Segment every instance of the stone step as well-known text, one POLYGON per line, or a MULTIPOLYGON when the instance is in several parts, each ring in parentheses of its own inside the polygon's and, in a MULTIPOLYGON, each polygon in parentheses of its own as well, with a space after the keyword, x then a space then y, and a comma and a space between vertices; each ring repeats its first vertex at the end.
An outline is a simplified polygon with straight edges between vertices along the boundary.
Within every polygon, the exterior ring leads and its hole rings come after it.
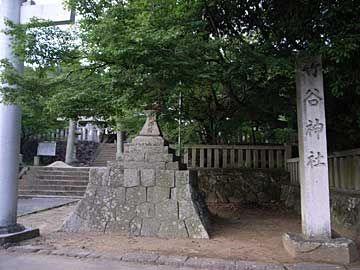
POLYGON ((50 172, 48 171, 55 172, 88 172, 89 170, 89 168, 66 168, 48 167, 34 167, 36 168, 38 172, 50 172))
POLYGON ((30 195, 20 194, 19 193, 18 198, 68 198, 77 199, 81 199, 84 197, 82 196, 71 196, 73 195, 69 196, 67 195, 68 196, 57 195, 53 196, 55 195, 30 195))
POLYGON ((85 193, 84 191, 67 191, 47 190, 34 190, 20 189, 19 192, 19 196, 55 196, 72 197, 74 196, 79 197, 83 197, 85 193))
POLYGON ((99 159, 94 161, 93 163, 99 162, 102 163, 109 161, 114 161, 117 159, 113 158, 108 158, 110 159, 99 159))
POLYGON ((105 158, 102 157, 94 160, 97 161, 103 161, 116 160, 116 157, 103 157, 105 158))
POLYGON ((36 183, 29 184, 24 181, 20 181, 19 184, 20 186, 33 185, 39 185, 56 186, 67 186, 71 185, 78 186, 85 186, 85 188, 88 184, 88 181, 81 181, 63 180, 37 180, 36 183))
POLYGON ((54 175, 36 175, 36 178, 40 180, 71 180, 78 181, 76 180, 88 181, 89 177, 88 175, 84 176, 72 175, 74 176, 69 175, 65 175, 61 176, 57 175, 53 176, 54 175))
POLYGON ((99 153, 98 157, 99 156, 116 156, 116 152, 114 151, 115 152, 103 153, 99 153))
POLYGON ((107 162, 97 162, 92 164, 94 165, 92 166, 97 167, 107 167, 107 162))
POLYGON ((26 177, 19 182, 19 196, 38 197, 46 196, 63 197, 82 197, 86 190, 89 180, 89 172, 90 168, 88 167, 82 168, 84 167, 63 168, 55 167, 34 167, 34 174, 35 178, 31 180, 27 180, 26 177))
POLYGON ((49 189, 52 191, 68 192, 66 191, 74 192, 85 192, 86 190, 87 185, 78 186, 72 185, 54 185, 48 186, 50 185, 44 185, 36 184, 34 185, 22 185, 20 191, 23 190, 42 191, 48 191, 49 189))
POLYGON ((112 147, 116 148, 117 145, 114 143, 103 143, 99 145, 102 147, 112 147))
POLYGON ((89 174, 89 170, 87 171, 74 172, 62 171, 37 171, 38 176, 39 175, 43 175, 60 176, 88 176, 89 174))
POLYGON ((116 144, 101 144, 99 153, 98 154, 94 161, 92 162, 92 166, 99 167, 106 167, 107 165, 107 161, 115 161, 116 159, 116 154, 117 148, 116 144))

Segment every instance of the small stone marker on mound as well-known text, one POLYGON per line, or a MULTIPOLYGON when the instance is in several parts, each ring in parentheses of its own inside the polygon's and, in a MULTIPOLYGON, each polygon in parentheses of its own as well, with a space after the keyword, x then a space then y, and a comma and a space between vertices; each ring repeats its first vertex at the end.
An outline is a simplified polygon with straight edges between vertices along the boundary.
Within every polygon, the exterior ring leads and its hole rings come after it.
POLYGON ((109 162, 107 168, 91 168, 89 184, 84 198, 79 203, 75 211, 63 225, 62 230, 70 232, 85 232, 96 231, 108 233, 125 232, 137 236, 153 236, 175 238, 209 238, 206 228, 208 227, 208 215, 206 206, 196 187, 197 172, 182 170, 183 165, 179 162, 166 144, 161 134, 154 112, 147 110, 147 120, 139 136, 133 139, 132 143, 125 146, 123 158, 114 162, 109 162))

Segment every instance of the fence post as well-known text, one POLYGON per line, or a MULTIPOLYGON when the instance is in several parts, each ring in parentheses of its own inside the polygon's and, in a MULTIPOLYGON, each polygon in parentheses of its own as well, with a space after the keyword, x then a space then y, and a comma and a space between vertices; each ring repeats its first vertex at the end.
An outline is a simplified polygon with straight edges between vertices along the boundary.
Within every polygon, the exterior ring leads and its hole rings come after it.
POLYGON ((197 153, 196 148, 192 148, 192 156, 191 158, 192 162, 191 167, 195 168, 196 166, 197 161, 196 158, 197 158, 196 153, 196 151, 197 153))
POLYGON ((285 143, 284 145, 285 149, 285 158, 284 163, 285 161, 285 168, 286 166, 287 160, 291 158, 292 158, 292 147, 291 143, 290 145, 285 143))
POLYGON ((358 156, 354 156, 354 188, 356 191, 360 191, 360 157, 358 156))
POLYGON ((251 162, 252 164, 251 159, 251 151, 250 149, 246 149, 246 153, 245 166, 246 168, 250 168, 251 166, 251 162))
POLYGON ((219 168, 219 163, 220 165, 219 159, 220 161, 219 153, 219 149, 217 148, 215 149, 214 150, 214 168, 219 168))
POLYGON ((184 164, 188 165, 189 159, 188 148, 186 145, 184 148, 184 162, 183 160, 184 164))
POLYGON ((227 168, 228 166, 228 149, 224 148, 222 148, 222 155, 223 159, 222 162, 223 160, 222 168, 227 168))
POLYGON ((212 149, 208 148, 207 151, 207 161, 206 159, 207 163, 207 166, 205 167, 210 168, 212 167, 212 149))
POLYGON ((199 162, 200 160, 199 166, 200 168, 204 168, 205 167, 204 164, 204 150, 205 152, 204 148, 201 148, 199 149, 200 153, 200 158, 199 162))

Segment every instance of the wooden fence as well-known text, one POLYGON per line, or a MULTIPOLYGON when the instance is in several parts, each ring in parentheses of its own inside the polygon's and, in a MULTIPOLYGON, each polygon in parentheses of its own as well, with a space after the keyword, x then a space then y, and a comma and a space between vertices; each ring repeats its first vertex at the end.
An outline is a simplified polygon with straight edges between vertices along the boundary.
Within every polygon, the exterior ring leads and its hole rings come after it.
MULTIPOLYGON (((336 152, 328 156, 329 182, 330 188, 342 190, 351 190, 360 191, 360 149, 354 149, 346 151, 336 152)), ((288 159, 286 169, 289 171, 291 184, 300 184, 299 167, 299 158, 294 159, 288 159)))
MULTIPOLYGON (((76 133, 77 131, 77 139, 80 141, 89 141, 100 142, 101 132, 105 132, 106 135, 109 132, 105 129, 106 130, 95 128, 91 130, 85 127, 78 127, 76 133)), ((68 136, 68 129, 55 129, 57 130, 49 131, 49 132, 33 136, 34 139, 37 139, 43 141, 66 141, 68 136)))
POLYGON ((264 168, 284 168, 287 160, 291 155, 291 146, 283 145, 191 145, 189 146, 185 146, 184 163, 186 163, 189 168, 264 168))
POLYGON ((32 136, 33 139, 35 139, 43 141, 66 141, 68 136, 68 129, 57 129, 48 132, 39 134, 32 136))
POLYGON ((300 183, 299 165, 299 158, 291 158, 293 159, 288 159, 286 163, 286 170, 289 172, 290 176, 290 183, 296 185, 300 183))

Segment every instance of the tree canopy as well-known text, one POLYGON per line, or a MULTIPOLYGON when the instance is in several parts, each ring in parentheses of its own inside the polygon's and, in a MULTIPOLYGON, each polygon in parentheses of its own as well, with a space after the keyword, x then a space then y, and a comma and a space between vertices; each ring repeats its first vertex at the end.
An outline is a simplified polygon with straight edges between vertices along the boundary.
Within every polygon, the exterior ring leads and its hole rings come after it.
POLYGON ((47 22, 34 21, 28 25, 21 26, 13 25, 11 32, 16 38, 14 44, 15 52, 30 65, 24 75, 15 75, 9 66, 1 79, 19 85, 16 90, 8 88, 1 89, 8 101, 30 108, 32 100, 44 100, 41 104, 53 117, 95 116, 107 119, 110 123, 121 122, 124 128, 139 114, 133 114, 149 107, 157 109, 165 132, 171 140, 175 141, 177 134, 176 130, 179 113, 179 94, 182 96, 181 118, 185 142, 226 143, 235 143, 242 129, 260 130, 270 138, 276 136, 286 139, 288 131, 296 128, 296 115, 294 65, 297 56, 303 54, 322 54, 324 70, 329 143, 333 149, 353 147, 359 143, 360 112, 357 105, 360 98, 359 65, 360 25, 359 21, 360 8, 354 0, 335 1, 325 0, 306 1, 302 0, 283 1, 277 0, 99 0, 95 1, 67 0, 67 5, 75 10, 80 17, 79 24, 69 29, 62 29, 47 22))

